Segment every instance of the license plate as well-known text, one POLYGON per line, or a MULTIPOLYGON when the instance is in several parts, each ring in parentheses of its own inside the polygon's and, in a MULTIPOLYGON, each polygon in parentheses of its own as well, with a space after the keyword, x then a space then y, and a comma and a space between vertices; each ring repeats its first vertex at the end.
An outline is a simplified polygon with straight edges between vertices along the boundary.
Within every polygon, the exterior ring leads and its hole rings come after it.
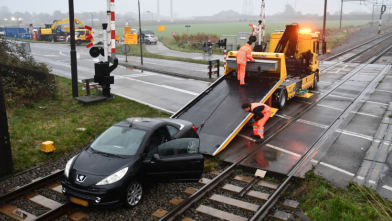
POLYGON ((72 197, 70 197, 70 201, 76 204, 78 204, 83 206, 88 207, 88 201, 83 200, 78 198, 72 197))

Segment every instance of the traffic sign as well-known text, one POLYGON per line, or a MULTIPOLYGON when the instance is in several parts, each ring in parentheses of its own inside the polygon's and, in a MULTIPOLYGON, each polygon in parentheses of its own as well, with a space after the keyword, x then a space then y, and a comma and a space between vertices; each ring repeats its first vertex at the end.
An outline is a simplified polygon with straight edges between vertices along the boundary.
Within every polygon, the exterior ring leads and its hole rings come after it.
POLYGON ((192 26, 190 25, 185 25, 186 28, 187 26, 187 28, 192 26))
POLYGON ((138 36, 137 34, 125 34, 125 39, 124 43, 127 44, 137 44, 137 40, 138 36))
POLYGON ((158 26, 158 31, 165 31, 165 26, 158 26))
POLYGON ((29 26, 28 28, 31 33, 33 30, 33 26, 29 26))
POLYGON ((126 44, 124 44, 123 46, 122 44, 121 51, 125 54, 127 54, 130 50, 130 46, 126 44))
POLYGON ((124 27, 124 34, 132 34, 132 27, 124 27))
POLYGON ((173 36, 177 35, 176 34, 176 32, 172 32, 173 36))
POLYGON ((128 24, 128 19, 125 24, 126 28, 127 27, 129 23, 128 24))

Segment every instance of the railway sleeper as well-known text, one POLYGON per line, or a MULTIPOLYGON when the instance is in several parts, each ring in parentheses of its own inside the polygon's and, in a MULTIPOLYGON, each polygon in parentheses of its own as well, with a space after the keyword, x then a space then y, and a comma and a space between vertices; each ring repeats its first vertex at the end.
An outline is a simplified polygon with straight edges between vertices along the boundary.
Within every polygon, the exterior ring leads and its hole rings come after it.
MULTIPOLYGON (((168 213, 168 211, 161 209, 159 209, 155 211, 152 215, 152 217, 160 219, 168 213)), ((177 215, 177 217, 173 220, 178 221, 176 220, 185 221, 195 221, 195 220, 185 217, 181 215, 177 215)))
POLYGON ((196 212, 201 213, 199 214, 208 215, 217 218, 229 221, 245 221, 249 220, 247 218, 236 215, 223 211, 210 207, 202 205, 200 205, 200 206, 196 208, 196 212))
MULTIPOLYGON (((255 200, 260 202, 264 202, 267 201, 270 195, 268 194, 252 190, 249 190, 245 195, 255 200)), ((226 184, 222 186, 219 186, 220 189, 226 192, 233 194, 239 194, 242 190, 244 188, 230 184, 226 184)), ((211 181, 211 180, 206 178, 202 178, 199 182, 200 185, 205 185, 211 181)))
POLYGON ((282 211, 276 210, 273 214, 269 214, 270 217, 276 220, 282 221, 286 221, 290 219, 291 215, 292 214, 288 213, 282 211))

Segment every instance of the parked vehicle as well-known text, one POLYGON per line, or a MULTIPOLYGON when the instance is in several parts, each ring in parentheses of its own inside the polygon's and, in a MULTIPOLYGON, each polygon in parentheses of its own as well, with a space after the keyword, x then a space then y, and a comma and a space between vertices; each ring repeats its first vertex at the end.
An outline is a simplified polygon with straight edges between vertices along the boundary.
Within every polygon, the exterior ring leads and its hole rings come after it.
POLYGON ((145 34, 144 41, 146 44, 157 44, 158 40, 159 39, 155 36, 150 34, 145 34))
POLYGON ((197 182, 201 177, 204 166, 204 160, 203 155, 199 153, 199 138, 196 128, 191 122, 187 121, 169 118, 129 118, 115 124, 104 132, 84 150, 67 162, 61 183, 63 194, 69 197, 71 202, 85 206, 112 207, 122 204, 130 209, 140 203, 144 193, 143 182, 197 182))

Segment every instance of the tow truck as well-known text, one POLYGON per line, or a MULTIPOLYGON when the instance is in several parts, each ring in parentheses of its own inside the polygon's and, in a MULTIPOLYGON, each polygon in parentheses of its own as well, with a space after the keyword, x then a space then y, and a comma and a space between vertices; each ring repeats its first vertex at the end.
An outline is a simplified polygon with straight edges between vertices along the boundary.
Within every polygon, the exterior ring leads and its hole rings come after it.
MULTIPOLYGON (((227 58, 224 75, 217 80, 193 100, 171 116, 173 118, 187 120, 199 126, 200 146, 200 153, 214 156, 224 149, 254 115, 241 110, 241 104, 245 102, 256 102, 265 103, 273 107, 272 116, 279 110, 284 109, 287 101, 297 96, 308 98, 312 96, 307 89, 316 87, 320 77, 319 62, 319 47, 321 42, 324 53, 326 46, 325 40, 319 38, 319 33, 313 33, 309 30, 301 30, 298 24, 286 25, 285 31, 277 31, 271 35, 269 51, 266 52, 266 42, 255 46, 251 52, 254 62, 247 61, 245 82, 249 85, 242 87, 237 79, 237 66, 236 57, 237 51, 229 51, 227 58)), ((254 36, 253 40, 255 43, 256 37, 254 36)))

